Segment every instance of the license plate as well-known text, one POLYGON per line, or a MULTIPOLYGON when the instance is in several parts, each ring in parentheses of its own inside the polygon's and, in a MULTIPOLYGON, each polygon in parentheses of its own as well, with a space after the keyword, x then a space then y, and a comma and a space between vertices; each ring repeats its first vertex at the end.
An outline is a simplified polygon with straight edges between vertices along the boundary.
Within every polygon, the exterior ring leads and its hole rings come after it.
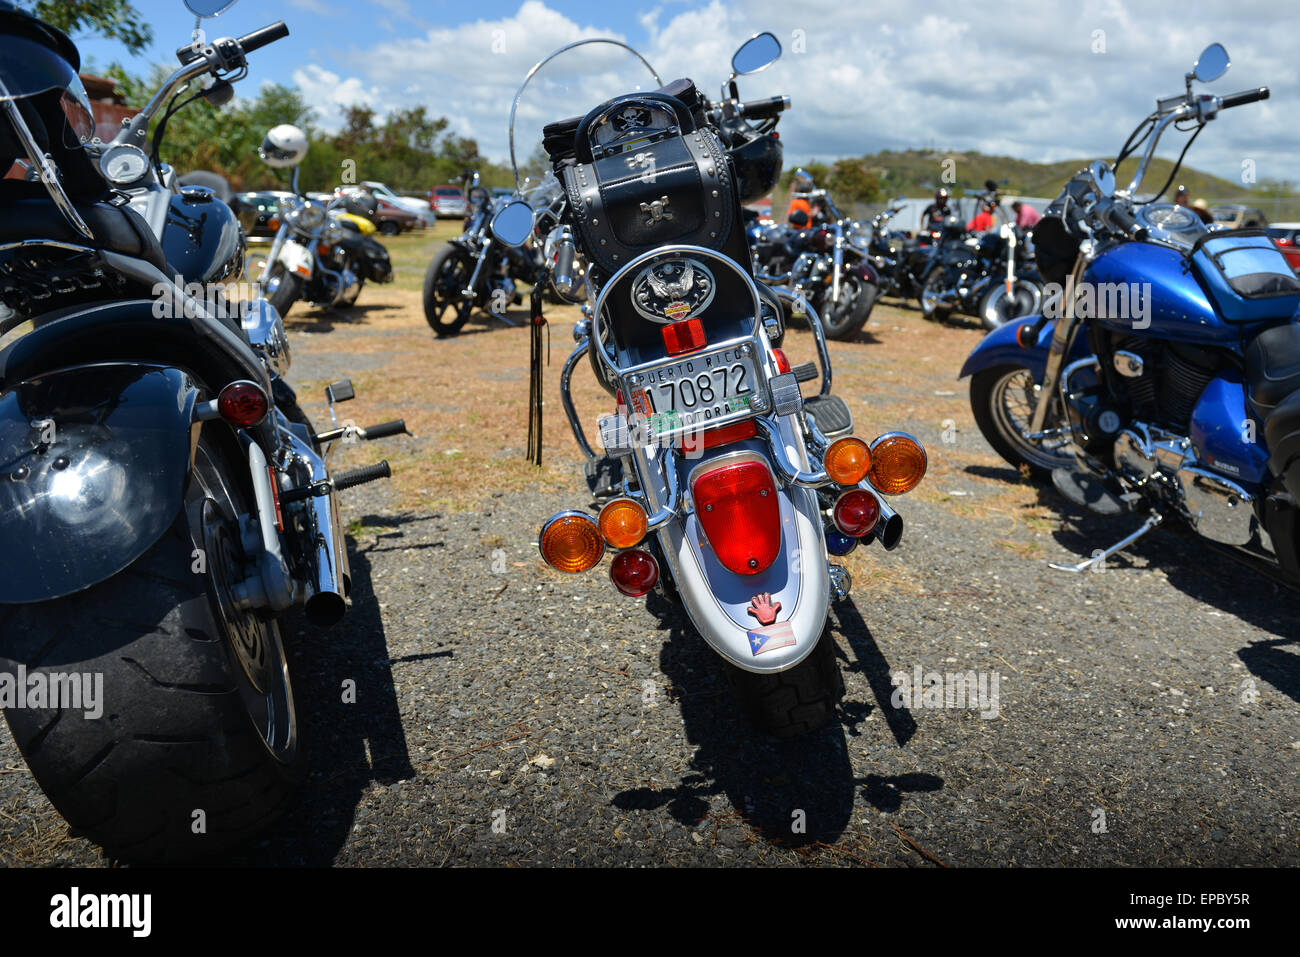
POLYGON ((649 439, 653 441, 747 417, 760 409, 765 401, 759 391, 760 378, 752 354, 743 354, 739 346, 669 362, 635 373, 636 383, 628 388, 632 410, 649 431, 649 439))

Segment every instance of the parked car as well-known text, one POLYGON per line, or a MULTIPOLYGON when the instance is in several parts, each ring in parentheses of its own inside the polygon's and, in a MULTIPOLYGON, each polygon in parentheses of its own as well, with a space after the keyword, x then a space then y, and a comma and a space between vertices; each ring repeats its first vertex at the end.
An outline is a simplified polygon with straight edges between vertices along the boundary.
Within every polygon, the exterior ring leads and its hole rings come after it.
POLYGON ((1215 224, 1230 228, 1242 228, 1255 227, 1264 228, 1269 225, 1265 214, 1259 209, 1237 204, 1228 204, 1211 207, 1210 212, 1215 224))
POLYGON ((246 235, 251 237, 266 236, 274 236, 280 227, 278 221, 272 225, 271 221, 279 212, 281 199, 293 199, 294 193, 283 191, 252 191, 235 194, 231 205, 238 216, 246 235))
MULTIPOLYGON (((423 228, 426 224, 422 218, 409 210, 396 205, 384 195, 371 191, 367 195, 373 199, 375 206, 374 213, 367 213, 367 217, 374 223, 380 233, 391 236, 410 229, 423 228)), ((335 192, 341 196, 354 197, 366 192, 365 188, 353 187, 338 187, 335 192)))
POLYGON ((460 187, 452 185, 440 185, 433 188, 429 193, 429 202, 438 218, 463 218, 468 215, 468 203, 465 195, 460 187))
POLYGON ((1292 269, 1300 273, 1300 221, 1290 223, 1276 223, 1267 228, 1267 232, 1282 252, 1292 269))
MULTIPOLYGON (((366 181, 359 185, 370 190, 378 199, 418 217, 424 226, 431 225, 436 220, 436 216, 430 204, 421 198, 400 195, 384 184, 372 181, 366 181)), ((353 187, 343 187, 344 191, 357 188, 353 187)))

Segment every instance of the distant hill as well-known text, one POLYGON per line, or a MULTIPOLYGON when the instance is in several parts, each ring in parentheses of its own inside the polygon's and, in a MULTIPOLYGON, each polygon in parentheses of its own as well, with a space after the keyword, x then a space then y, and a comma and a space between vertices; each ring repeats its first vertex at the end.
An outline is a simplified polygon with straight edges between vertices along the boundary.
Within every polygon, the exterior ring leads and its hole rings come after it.
MULTIPOLYGON (((1037 163, 1013 157, 987 155, 977 152, 926 150, 882 151, 862 157, 863 163, 880 179, 885 197, 901 196, 912 198, 925 196, 944 184, 959 198, 966 190, 981 191, 986 178, 999 183, 1004 193, 1046 198, 1056 197, 1067 180, 1094 158, 1083 158, 1050 163, 1037 163), (941 181, 944 160, 951 159, 955 183, 941 181)), ((1203 198, 1210 204, 1241 203, 1259 207, 1273 221, 1300 219, 1300 195, 1287 188, 1280 196, 1278 189, 1259 184, 1253 188, 1207 174, 1184 165, 1164 198, 1171 201, 1178 182, 1187 186, 1193 199, 1203 198)), ((1173 168, 1172 161, 1156 157, 1146 173, 1141 192, 1150 194, 1162 186, 1173 168)), ((1125 186, 1136 168, 1137 156, 1122 163, 1117 179, 1125 186)), ((785 163, 788 169, 798 165, 789 154, 785 163)))

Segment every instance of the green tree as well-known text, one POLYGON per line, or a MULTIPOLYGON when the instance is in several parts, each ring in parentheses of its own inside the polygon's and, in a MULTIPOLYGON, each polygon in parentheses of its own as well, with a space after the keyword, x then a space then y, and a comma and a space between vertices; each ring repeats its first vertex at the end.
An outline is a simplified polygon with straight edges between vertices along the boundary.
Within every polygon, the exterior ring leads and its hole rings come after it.
POLYGON ((832 165, 827 181, 827 186, 833 199, 839 204, 856 203, 870 203, 878 199, 882 192, 879 179, 862 160, 839 160, 832 165))
POLYGON ((129 0, 18 0, 19 4, 47 23, 75 36, 90 31, 122 42, 130 53, 142 53, 152 40, 152 30, 141 14, 129 0))

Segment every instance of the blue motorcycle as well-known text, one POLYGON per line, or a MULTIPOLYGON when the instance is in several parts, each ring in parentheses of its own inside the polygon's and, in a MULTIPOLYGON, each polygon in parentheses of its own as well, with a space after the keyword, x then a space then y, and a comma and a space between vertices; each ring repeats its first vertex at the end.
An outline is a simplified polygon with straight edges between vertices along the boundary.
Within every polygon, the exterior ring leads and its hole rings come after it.
POLYGON ((1046 288, 1043 313, 1008 323, 986 336, 968 358, 960 375, 969 376, 972 410, 983 436, 1008 463, 1052 482, 1066 498, 1096 513, 1118 516, 1132 511, 1145 519, 1134 532, 1080 564, 1052 566, 1077 573, 1092 568, 1166 521, 1184 521, 1201 537, 1300 588, 1300 322, 1300 281, 1263 230, 1207 228, 1193 208, 1158 201, 1176 177, 1178 164, 1155 196, 1139 200, 1138 191, 1162 133, 1172 125, 1192 131, 1185 148, 1221 110, 1268 98, 1267 87, 1223 96, 1192 92, 1193 81, 1210 82, 1223 75, 1230 62, 1221 44, 1211 44, 1185 78, 1186 92, 1158 100, 1156 109, 1139 124, 1112 165, 1097 161, 1073 177, 1035 230, 1034 241, 1046 288), (1145 142, 1145 148, 1129 186, 1117 190, 1114 171, 1145 142))

